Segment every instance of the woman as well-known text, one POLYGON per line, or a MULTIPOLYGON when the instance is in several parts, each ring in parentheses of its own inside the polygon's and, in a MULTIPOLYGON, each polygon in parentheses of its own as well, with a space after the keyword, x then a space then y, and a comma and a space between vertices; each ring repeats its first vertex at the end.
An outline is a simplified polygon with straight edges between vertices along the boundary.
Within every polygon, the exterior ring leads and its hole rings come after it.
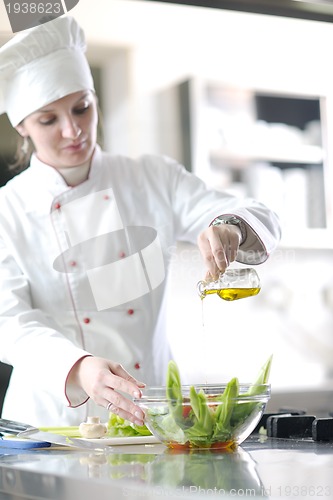
POLYGON ((109 411, 142 425, 144 414, 132 401, 131 396, 140 396, 144 383, 163 383, 169 353, 167 342, 160 327, 165 280, 172 250, 177 240, 197 241, 208 273, 215 277, 233 261, 255 264, 263 263, 279 241, 279 227, 275 214, 255 200, 242 201, 230 195, 208 190, 201 181, 171 159, 146 155, 136 160, 104 153, 96 142, 97 106, 92 77, 84 53, 84 34, 73 18, 64 17, 24 32, 0 49, 0 112, 5 112, 24 141, 34 148, 29 167, 11 180, 0 191, 0 314, 1 360, 14 367, 3 410, 3 417, 24 421, 36 426, 77 425, 89 415, 98 415, 105 421, 109 411))

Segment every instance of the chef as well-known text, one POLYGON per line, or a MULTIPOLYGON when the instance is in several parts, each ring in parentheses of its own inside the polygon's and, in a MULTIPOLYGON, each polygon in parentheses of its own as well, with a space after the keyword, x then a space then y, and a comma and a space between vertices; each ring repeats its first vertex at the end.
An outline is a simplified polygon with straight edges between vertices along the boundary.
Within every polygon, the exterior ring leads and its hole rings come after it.
POLYGON ((170 353, 161 318, 167 273, 176 241, 197 242, 209 275, 216 278, 234 260, 252 265, 263 263, 279 242, 280 230, 276 216, 266 207, 252 199, 241 200, 229 194, 208 190, 202 182, 174 160, 160 156, 146 155, 133 159, 104 152, 97 143, 98 107, 91 73, 85 55, 84 33, 73 17, 65 16, 20 33, 0 49, 0 113, 6 113, 21 142, 19 158, 23 166, 28 157, 28 165, 0 190, 0 360, 14 366, 3 409, 3 417, 39 426, 77 425, 91 415, 99 416, 105 422, 110 411, 141 425, 143 421, 143 411, 131 401, 146 384, 163 384, 170 353))

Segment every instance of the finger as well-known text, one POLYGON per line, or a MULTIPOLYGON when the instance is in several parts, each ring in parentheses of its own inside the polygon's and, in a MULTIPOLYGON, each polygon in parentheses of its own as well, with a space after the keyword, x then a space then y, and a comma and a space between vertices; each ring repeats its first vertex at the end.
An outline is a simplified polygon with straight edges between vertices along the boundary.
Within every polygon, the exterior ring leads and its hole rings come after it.
POLYGON ((125 411, 120 408, 110 405, 109 407, 109 411, 117 415, 122 418, 131 422, 139 426, 143 426, 144 424, 144 416, 142 419, 132 414, 125 411))
POLYGON ((214 254, 215 261, 220 273, 224 273, 226 269, 230 263, 230 244, 229 239, 227 234, 224 234, 222 239, 220 234, 218 234, 218 242, 216 243, 216 247, 212 248, 213 256, 214 254))
POLYGON ((111 372, 115 375, 121 378, 120 382, 121 384, 121 380, 124 380, 138 387, 143 388, 147 385, 144 382, 140 381, 133 377, 130 373, 125 370, 121 364, 114 364, 113 363, 111 372))
POLYGON ((198 246, 200 250, 204 263, 213 279, 217 279, 220 272, 222 270, 226 267, 225 256, 222 248, 223 255, 222 258, 219 255, 219 265, 216 260, 217 254, 218 249, 221 249, 221 244, 219 239, 216 235, 212 229, 212 231, 201 233, 198 238, 198 246))
POLYGON ((228 258, 229 256, 229 262, 232 262, 236 260, 237 255, 241 238, 241 234, 237 227, 233 226, 229 226, 229 253, 228 258))
POLYGON ((109 388, 105 393, 106 399, 106 403, 103 405, 107 407, 108 411, 112 412, 137 424, 138 425, 142 425, 144 420, 144 413, 141 408, 136 405, 129 399, 123 396, 116 391, 109 388))
POLYGON ((237 256, 239 246, 241 237, 240 231, 238 227, 230 225, 220 225, 213 228, 215 230, 216 236, 213 241, 216 246, 212 247, 213 254, 217 265, 222 273, 231 262, 235 261, 237 256))
POLYGON ((214 278, 213 278, 212 274, 208 271, 207 270, 205 277, 205 279, 203 279, 207 282, 209 282, 213 281, 214 278))
POLYGON ((208 240, 210 245, 210 250, 212 254, 214 260, 215 266, 215 278, 217 278, 220 273, 224 273, 225 269, 229 266, 229 253, 230 255, 229 247, 230 243, 229 242, 228 232, 224 230, 220 231, 219 227, 212 227, 209 236, 208 240))
POLYGON ((140 398, 142 394, 140 387, 142 388, 146 385, 143 383, 138 381, 133 377, 123 368, 121 364, 117 363, 109 363, 109 370, 105 373, 105 377, 103 381, 104 384, 107 388, 114 389, 121 392, 126 393, 135 398, 140 398))
MULTIPOLYGON (((102 395, 106 397, 108 402, 112 403, 114 408, 117 408, 117 414, 134 422, 140 425, 138 422, 143 422, 144 416, 144 412, 128 398, 119 393, 126 393, 136 398, 141 398, 142 393, 137 384, 138 381, 133 377, 119 364, 112 363, 112 372, 109 372, 106 382, 107 391, 102 395)), ((140 382, 138 382, 144 386, 146 385, 140 382)))
POLYGON ((143 417, 138 415, 138 416, 129 412, 126 411, 121 408, 116 406, 112 403, 107 403, 106 401, 106 404, 101 406, 106 406, 107 410, 111 413, 115 414, 122 418, 127 420, 135 424, 140 426, 144 425, 144 415, 143 413, 143 417))

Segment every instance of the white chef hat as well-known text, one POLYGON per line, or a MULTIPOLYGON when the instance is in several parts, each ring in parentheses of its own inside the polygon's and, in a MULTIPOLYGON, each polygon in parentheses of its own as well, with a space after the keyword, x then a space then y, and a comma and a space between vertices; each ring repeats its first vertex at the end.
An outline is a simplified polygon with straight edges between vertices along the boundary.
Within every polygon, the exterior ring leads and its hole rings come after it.
POLYGON ((6 113, 12 125, 16 126, 28 115, 46 105, 71 93, 89 89, 94 90, 94 84, 89 65, 84 53, 86 49, 84 32, 72 17, 68 16, 55 19, 45 24, 27 30, 20 33, 0 48, 0 114, 6 113))

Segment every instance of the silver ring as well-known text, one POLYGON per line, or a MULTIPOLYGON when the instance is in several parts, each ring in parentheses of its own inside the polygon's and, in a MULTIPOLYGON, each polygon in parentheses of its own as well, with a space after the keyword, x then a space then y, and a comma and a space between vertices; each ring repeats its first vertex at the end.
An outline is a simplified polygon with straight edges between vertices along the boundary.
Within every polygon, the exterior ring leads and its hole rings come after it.
POLYGON ((111 411, 112 406, 113 408, 113 403, 111 402, 109 402, 107 406, 107 410, 110 411, 111 411))

